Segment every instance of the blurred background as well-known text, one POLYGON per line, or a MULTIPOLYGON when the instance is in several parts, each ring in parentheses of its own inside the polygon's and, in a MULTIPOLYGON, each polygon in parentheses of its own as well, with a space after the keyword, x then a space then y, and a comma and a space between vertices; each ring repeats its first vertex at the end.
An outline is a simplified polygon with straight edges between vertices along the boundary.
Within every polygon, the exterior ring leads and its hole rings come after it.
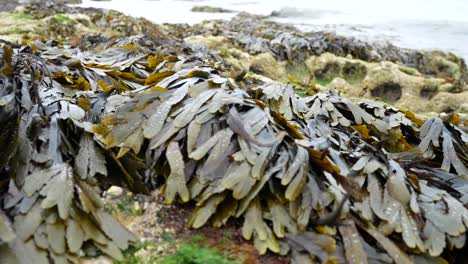
POLYGON ((354 36, 367 41, 387 41, 402 47, 421 49, 438 49, 452 52, 468 60, 468 1, 464 0, 359 0, 329 0, 325 1, 311 0, 211 0, 207 1, 193 0, 118 0, 104 1, 82 0, 81 6, 88 7, 97 7, 117 10, 133 16, 144 17, 156 23, 197 23, 207 19, 229 19, 238 12, 244 11, 255 14, 270 16, 272 20, 290 23, 305 31, 329 31, 348 36, 354 36), (218 7, 235 12, 226 13, 190 12, 194 6, 205 6, 218 7))

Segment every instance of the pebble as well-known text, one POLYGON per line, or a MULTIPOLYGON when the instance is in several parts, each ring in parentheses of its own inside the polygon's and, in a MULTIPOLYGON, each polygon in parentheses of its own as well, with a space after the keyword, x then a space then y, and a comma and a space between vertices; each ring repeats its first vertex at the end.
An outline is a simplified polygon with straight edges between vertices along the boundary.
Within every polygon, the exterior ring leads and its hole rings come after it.
POLYGON ((108 196, 113 197, 117 197, 123 194, 123 189, 121 187, 115 186, 111 186, 106 192, 108 196))

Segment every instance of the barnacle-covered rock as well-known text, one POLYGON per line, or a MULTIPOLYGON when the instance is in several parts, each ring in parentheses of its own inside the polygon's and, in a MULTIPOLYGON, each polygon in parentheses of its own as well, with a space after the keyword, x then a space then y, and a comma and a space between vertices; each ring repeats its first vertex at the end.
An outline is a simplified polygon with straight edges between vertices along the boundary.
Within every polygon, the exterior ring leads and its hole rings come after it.
POLYGON ((467 99, 464 92, 455 91, 452 84, 447 80, 425 76, 415 70, 410 71, 409 68, 390 62, 384 62, 376 63, 347 58, 338 57, 330 53, 326 53, 319 56, 313 56, 307 59, 306 64, 310 72, 315 76, 316 80, 327 88, 339 91, 342 95, 350 97, 362 97, 377 98, 401 108, 410 110, 418 113, 429 112, 454 112, 466 113, 467 110, 463 103, 467 99))

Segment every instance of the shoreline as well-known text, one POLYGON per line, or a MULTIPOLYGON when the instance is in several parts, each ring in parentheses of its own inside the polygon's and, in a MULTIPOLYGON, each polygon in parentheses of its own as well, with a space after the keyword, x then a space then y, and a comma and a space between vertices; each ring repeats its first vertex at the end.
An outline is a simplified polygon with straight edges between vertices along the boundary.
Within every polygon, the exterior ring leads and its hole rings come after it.
MULTIPOLYGON (((131 8, 125 8, 124 2, 115 0, 111 2, 93 2, 88 1, 81 5, 110 8, 124 12, 129 15, 145 17, 155 23, 161 23, 168 22, 172 23, 187 22, 191 24, 199 23, 203 20, 221 18, 228 20, 232 19, 233 13, 194 13, 189 11, 191 6, 207 4, 240 12, 244 11, 254 14, 269 16, 272 21, 291 23, 299 27, 304 31, 327 31, 350 37, 354 36, 363 41, 389 41, 393 44, 402 47, 417 49, 449 51, 468 59, 468 52, 464 45, 468 40, 464 33, 468 30, 468 22, 464 19, 457 22, 450 20, 453 17, 445 17, 429 11, 421 12, 416 10, 413 16, 409 16, 407 11, 403 16, 391 12, 385 16, 380 16, 373 12, 383 12, 375 9, 372 4, 362 6, 362 11, 354 10, 352 6, 342 7, 344 2, 334 8, 328 5, 323 6, 319 3, 316 8, 307 8, 305 4, 300 4, 296 9, 284 7, 287 3, 267 3, 262 0, 239 7, 229 2, 216 3, 216 1, 189 2, 185 1, 160 1, 150 2, 142 0, 137 1, 131 8), (150 10, 158 10, 165 7, 168 11, 158 15, 150 10), (449 18, 451 23, 439 23, 449 18), (148 9, 138 7, 148 5, 148 9), (415 24, 414 16, 419 19, 415 24), (348 13, 345 8, 352 8, 348 13)), ((410 2, 410 7, 404 6, 402 12, 408 8, 417 8, 410 2)))

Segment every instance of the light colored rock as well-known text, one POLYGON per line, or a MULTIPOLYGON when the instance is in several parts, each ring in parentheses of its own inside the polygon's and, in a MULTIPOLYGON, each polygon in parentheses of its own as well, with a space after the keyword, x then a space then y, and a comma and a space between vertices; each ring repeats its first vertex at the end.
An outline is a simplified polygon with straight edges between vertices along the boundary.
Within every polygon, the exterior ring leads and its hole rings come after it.
POLYGON ((454 111, 458 113, 464 114, 468 114, 468 91, 460 93, 453 93, 441 92, 436 95, 431 101, 430 108, 431 106, 432 111, 439 112, 444 112, 448 113, 454 111))
MULTIPOLYGON (((40 21, 35 20, 29 15, 25 14, 20 11, 14 11, 16 12, 0 13, 0 39, 6 40, 20 42, 23 35, 29 33, 36 31, 36 27, 40 25, 40 21)), ((17 9, 21 11, 21 8, 17 9)))
POLYGON ((244 77, 256 80, 262 82, 266 83, 270 82, 274 82, 275 80, 272 79, 262 75, 256 74, 252 72, 250 72, 244 77))
MULTIPOLYGON (((310 72, 314 74, 318 83, 324 85, 329 89, 335 89, 343 95, 350 97, 363 97, 377 98, 401 108, 421 113, 425 112, 440 111, 440 109, 452 109, 456 111, 466 111, 461 105, 468 100, 463 98, 463 94, 453 94, 458 91, 455 84, 450 82, 446 79, 429 77, 423 75, 415 69, 393 63, 386 61, 375 63, 335 56, 336 55, 326 53, 319 56, 313 56, 307 59, 305 63, 310 72), (445 98, 448 93, 449 97, 445 98)), ((448 65, 455 67, 455 63, 444 61, 448 65)))
POLYGON ((218 50, 223 58, 226 64, 231 67, 236 73, 240 73, 245 70, 246 71, 250 70, 251 63, 251 59, 252 61, 251 55, 238 49, 232 48, 220 48, 222 49, 218 49, 218 50))
POLYGON ((334 78, 339 77, 344 79, 348 82, 353 83, 359 82, 363 80, 367 73, 367 68, 366 63, 359 60, 355 60, 351 58, 347 57, 345 58, 336 56, 330 53, 325 53, 320 56, 312 56, 308 58, 305 62, 306 66, 316 79, 321 81, 328 82, 332 81, 334 78))
POLYGON ((422 75, 417 69, 409 67, 403 65, 399 65, 399 70, 402 72, 412 76, 422 76, 422 75))
POLYGON ((251 63, 250 70, 256 73, 278 81, 287 81, 288 77, 288 74, 286 70, 286 63, 284 60, 283 62, 275 60, 271 53, 262 53, 251 58, 251 63))
POLYGON ((141 214, 143 209, 139 202, 137 201, 136 200, 133 204, 133 212, 137 214, 141 214))
POLYGON ((195 36, 191 36, 184 39, 184 42, 189 45, 206 47, 211 49, 218 48, 224 44, 228 42, 227 38, 223 36, 205 36, 197 35, 195 36))
POLYGON ((88 15, 84 14, 66 14, 67 17, 73 20, 77 21, 86 26, 88 26, 92 24, 91 18, 88 15))
POLYGON ((355 88, 345 80, 339 77, 337 77, 326 86, 326 88, 335 90, 340 92, 341 95, 349 97, 355 97, 359 96, 355 94, 355 88))
POLYGON ((442 92, 449 92, 451 93, 456 92, 456 87, 451 83, 446 83, 444 84, 443 84, 439 87, 439 91, 442 92))
POLYGON ((460 67, 457 63, 453 62, 446 58, 442 56, 433 56, 430 61, 425 70, 428 73, 432 74, 437 77, 447 79, 456 80, 460 79, 461 75, 461 71, 460 67))
POLYGON ((80 260, 79 264, 113 264, 113 260, 105 256, 99 256, 101 257, 90 259, 84 259, 80 260))
POLYGON ((234 72, 239 73, 243 71, 249 71, 255 74, 256 78, 265 78, 270 80, 281 81, 287 82, 288 78, 288 72, 286 68, 287 62, 283 61, 284 62, 278 61, 273 57, 271 53, 264 53, 256 55, 251 55, 238 49, 232 48, 217 48, 223 58, 226 64, 232 68, 234 72))
POLYGON ((123 189, 121 187, 115 186, 111 186, 106 192, 108 196, 113 197, 117 197, 122 195, 123 193, 123 189))
MULTIPOLYGON (((424 76, 418 70, 386 61, 376 63, 372 62, 366 62, 348 57, 339 57, 329 53, 325 53, 319 56, 312 56, 305 60, 305 66, 310 75, 315 77, 318 84, 327 89, 337 90, 341 95, 349 97, 362 97, 377 98, 406 110, 421 113, 439 111, 434 109, 451 109, 459 111, 465 111, 460 98, 456 99, 458 106, 453 105, 450 100, 446 100, 436 95, 456 92, 456 85, 443 79, 424 76)), ((284 61, 276 61, 270 53, 264 53, 257 55, 250 55, 237 49, 229 48, 221 52, 227 64, 237 69, 250 69, 254 73, 272 80, 286 82, 290 74, 298 77, 295 72, 291 72, 291 67, 284 61)))
POLYGON ((218 7, 206 6, 195 6, 190 10, 193 12, 213 13, 231 13, 235 11, 227 9, 226 9, 218 7))

